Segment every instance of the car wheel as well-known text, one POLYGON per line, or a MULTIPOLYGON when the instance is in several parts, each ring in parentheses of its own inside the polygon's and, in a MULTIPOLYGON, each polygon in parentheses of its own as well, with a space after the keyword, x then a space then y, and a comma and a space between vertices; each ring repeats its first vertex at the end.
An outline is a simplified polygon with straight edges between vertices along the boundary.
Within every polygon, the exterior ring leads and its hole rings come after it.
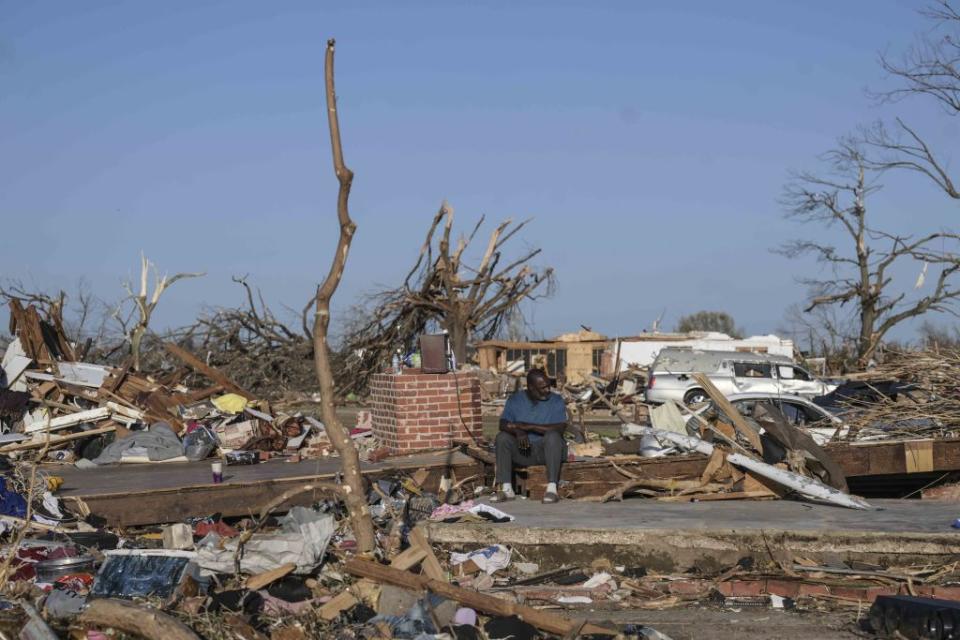
POLYGON ((696 388, 690 390, 684 395, 683 399, 684 405, 691 406, 701 404, 708 401, 709 397, 703 389, 696 388))

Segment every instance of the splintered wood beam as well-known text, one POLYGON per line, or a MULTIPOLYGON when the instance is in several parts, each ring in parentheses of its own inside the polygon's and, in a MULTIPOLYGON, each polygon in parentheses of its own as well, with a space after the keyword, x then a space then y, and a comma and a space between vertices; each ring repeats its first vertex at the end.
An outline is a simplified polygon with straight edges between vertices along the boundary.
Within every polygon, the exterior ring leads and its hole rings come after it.
POLYGON ((249 400, 257 399, 253 394, 239 386, 224 374, 215 368, 208 365, 187 350, 171 343, 164 343, 164 348, 172 355, 176 357, 193 370, 203 375, 226 390, 242 396, 249 400))
POLYGON ((188 627, 177 619, 155 608, 114 599, 99 599, 90 603, 87 609, 78 617, 82 623, 105 627, 110 627, 151 640, 200 640, 198 636, 188 627))
POLYGON ((0 447, 0 453, 8 453, 27 450, 38 449, 48 446, 52 447, 59 444, 80 439, 84 439, 112 432, 116 430, 116 424, 62 436, 58 436, 52 435, 48 438, 38 434, 34 440, 26 441, 0 447))
POLYGON ((694 373, 692 377, 700 384, 719 409, 732 421, 733 425, 739 434, 745 437, 758 454, 763 452, 762 444, 758 433, 750 426, 739 412, 704 374, 694 373))
MULTIPOLYGON (((445 581, 403 571, 371 561, 355 558, 346 561, 343 568, 350 574, 384 584, 389 584, 417 591, 426 590, 485 613, 502 616, 509 616, 513 615, 538 628, 553 634, 565 635, 582 623, 549 612, 453 585, 445 581)), ((614 636, 618 634, 617 630, 594 624, 585 624, 582 629, 582 633, 614 636)))
POLYGON ((410 533, 411 544, 417 547, 423 552, 424 556, 422 563, 424 573, 432 579, 446 581, 446 574, 441 565, 432 548, 422 527, 415 527, 410 533))

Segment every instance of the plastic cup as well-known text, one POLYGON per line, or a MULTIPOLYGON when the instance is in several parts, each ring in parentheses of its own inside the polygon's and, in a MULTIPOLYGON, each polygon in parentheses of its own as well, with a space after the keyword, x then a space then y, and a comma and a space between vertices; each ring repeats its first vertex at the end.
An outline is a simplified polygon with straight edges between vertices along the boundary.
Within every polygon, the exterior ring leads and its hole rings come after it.
POLYGON ((222 483, 223 478, 222 467, 222 462, 213 462, 211 465, 213 483, 216 484, 222 483))

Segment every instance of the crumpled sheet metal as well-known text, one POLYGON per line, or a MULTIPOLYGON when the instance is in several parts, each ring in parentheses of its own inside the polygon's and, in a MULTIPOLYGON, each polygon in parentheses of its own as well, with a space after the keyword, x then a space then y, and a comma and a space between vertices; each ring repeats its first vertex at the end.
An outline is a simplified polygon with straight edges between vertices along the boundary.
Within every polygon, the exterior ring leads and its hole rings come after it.
MULTIPOLYGON (((727 453, 727 460, 732 464, 749 470, 797 492, 805 497, 853 509, 874 509, 869 503, 862 498, 844 493, 813 479, 786 470, 780 469, 738 453, 727 453)), ((666 440, 684 449, 701 453, 710 456, 714 449, 713 445, 698 438, 635 424, 628 423, 621 426, 621 433, 626 436, 653 435, 662 441, 666 440)))

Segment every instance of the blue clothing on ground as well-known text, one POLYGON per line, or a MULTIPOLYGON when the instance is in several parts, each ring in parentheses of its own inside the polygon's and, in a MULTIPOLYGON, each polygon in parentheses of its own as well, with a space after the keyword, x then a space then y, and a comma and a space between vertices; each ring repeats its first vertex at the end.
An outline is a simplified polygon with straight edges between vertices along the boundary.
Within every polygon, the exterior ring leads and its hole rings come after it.
MULTIPOLYGON (((546 425, 567 422, 567 416, 565 404, 561 396, 555 393, 551 392, 546 400, 538 401, 532 401, 526 391, 521 390, 514 393, 507 399, 500 419, 510 422, 540 425, 546 425)), ((543 435, 530 432, 527 436, 531 442, 536 442, 542 439, 543 435)))
POLYGON ((0 512, 4 515, 13 516, 21 519, 26 517, 27 509, 27 504, 25 499, 15 491, 6 488, 6 480, 0 477, 0 512))

